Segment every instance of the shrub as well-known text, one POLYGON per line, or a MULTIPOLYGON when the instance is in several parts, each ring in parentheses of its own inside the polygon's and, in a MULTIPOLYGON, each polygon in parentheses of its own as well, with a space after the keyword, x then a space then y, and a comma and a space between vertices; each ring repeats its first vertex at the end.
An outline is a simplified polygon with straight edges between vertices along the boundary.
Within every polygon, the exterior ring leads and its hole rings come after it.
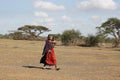
POLYGON ((97 45, 100 41, 100 37, 99 36, 89 35, 87 35, 89 36, 85 38, 85 45, 88 46, 97 46, 97 45))
POLYGON ((80 42, 80 38, 81 34, 80 31, 72 29, 73 30, 65 30, 61 36, 61 40, 63 45, 76 45, 80 42))

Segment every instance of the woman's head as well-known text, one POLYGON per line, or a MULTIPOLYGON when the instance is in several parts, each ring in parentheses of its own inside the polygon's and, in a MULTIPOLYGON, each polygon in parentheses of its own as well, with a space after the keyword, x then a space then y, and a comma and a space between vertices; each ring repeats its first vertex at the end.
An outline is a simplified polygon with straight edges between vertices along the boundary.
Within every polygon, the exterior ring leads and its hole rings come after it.
POLYGON ((53 38, 53 36, 49 35, 48 35, 47 39, 50 40, 54 39, 53 38))

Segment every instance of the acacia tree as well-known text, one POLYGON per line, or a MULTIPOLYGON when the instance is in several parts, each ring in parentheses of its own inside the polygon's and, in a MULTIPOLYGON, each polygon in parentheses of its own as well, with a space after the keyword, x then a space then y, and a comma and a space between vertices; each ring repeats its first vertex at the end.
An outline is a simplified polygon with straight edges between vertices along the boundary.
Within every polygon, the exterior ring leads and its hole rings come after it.
POLYGON ((39 35, 45 32, 51 31, 49 29, 43 26, 29 25, 25 25, 25 26, 18 28, 18 30, 23 32, 23 33, 32 37, 39 37, 39 35))
POLYGON ((103 24, 99 27, 97 27, 98 30, 100 34, 103 34, 108 36, 109 35, 113 36, 115 40, 115 45, 113 46, 118 47, 120 43, 120 19, 114 18, 109 18, 106 22, 102 23, 103 24))

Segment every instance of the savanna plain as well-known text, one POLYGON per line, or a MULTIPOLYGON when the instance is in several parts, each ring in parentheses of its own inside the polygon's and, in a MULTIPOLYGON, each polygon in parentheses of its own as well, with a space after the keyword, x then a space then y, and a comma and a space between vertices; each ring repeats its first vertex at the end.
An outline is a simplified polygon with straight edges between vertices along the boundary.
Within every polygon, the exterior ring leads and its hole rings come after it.
POLYGON ((42 56, 42 52, 45 42, 43 41, 36 41, 16 40, 10 40, 0 39, 0 80, 120 80, 120 48, 94 47, 90 47, 70 46, 55 46, 55 52, 57 60, 57 64, 61 69, 58 71, 55 70, 54 67, 48 66, 44 71, 42 68, 43 65, 39 63, 40 59, 42 56))

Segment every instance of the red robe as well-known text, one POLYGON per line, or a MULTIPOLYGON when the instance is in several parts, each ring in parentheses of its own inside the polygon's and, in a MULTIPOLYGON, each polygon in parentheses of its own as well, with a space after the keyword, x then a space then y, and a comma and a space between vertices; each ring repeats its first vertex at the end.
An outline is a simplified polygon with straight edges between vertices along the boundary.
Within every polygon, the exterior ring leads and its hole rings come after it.
POLYGON ((46 63, 49 65, 56 65, 56 59, 54 51, 54 48, 52 48, 50 53, 47 53, 46 58, 46 63))

